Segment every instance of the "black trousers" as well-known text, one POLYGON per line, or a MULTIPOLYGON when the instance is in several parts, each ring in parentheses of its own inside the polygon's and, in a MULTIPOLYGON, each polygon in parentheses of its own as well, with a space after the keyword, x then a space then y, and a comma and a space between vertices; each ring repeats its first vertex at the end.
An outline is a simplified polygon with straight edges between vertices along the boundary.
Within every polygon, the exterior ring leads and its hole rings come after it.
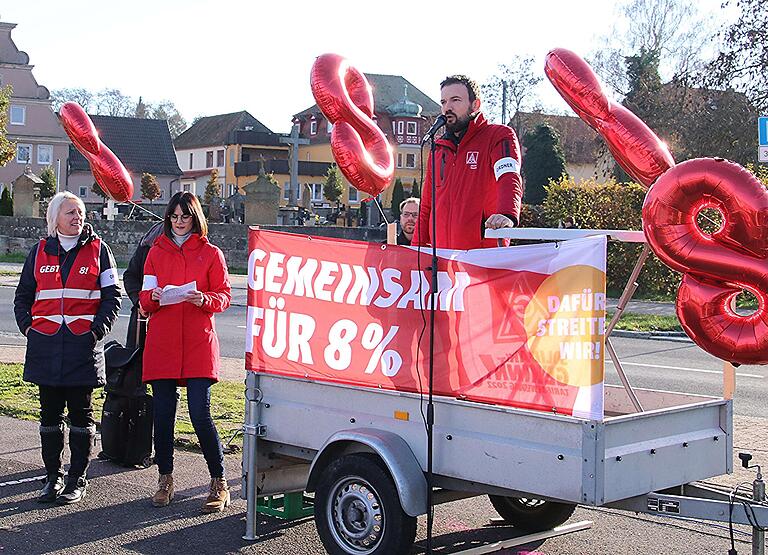
POLYGON ((82 428, 90 428, 96 425, 93 417, 92 396, 93 386, 65 387, 46 386, 39 385, 39 394, 41 409, 40 426, 59 426, 64 423, 66 407, 71 426, 82 428))

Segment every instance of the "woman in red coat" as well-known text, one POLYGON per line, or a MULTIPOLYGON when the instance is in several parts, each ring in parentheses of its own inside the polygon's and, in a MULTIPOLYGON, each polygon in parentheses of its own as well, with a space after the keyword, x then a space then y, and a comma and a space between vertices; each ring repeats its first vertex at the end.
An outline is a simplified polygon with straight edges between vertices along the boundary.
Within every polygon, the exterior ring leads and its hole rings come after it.
POLYGON ((154 435, 155 459, 160 473, 158 490, 151 500, 155 506, 167 506, 173 498, 173 436, 177 399, 176 386, 186 386, 190 418, 201 446, 211 477, 210 491, 202 510, 207 513, 222 511, 230 502, 229 491, 224 477, 223 454, 218 434, 210 414, 210 386, 218 380, 219 366, 219 345, 214 326, 214 314, 226 310, 230 305, 231 291, 226 263, 222 252, 207 241, 207 223, 197 196, 187 192, 179 192, 172 197, 165 213, 164 230, 150 249, 144 267, 144 278, 140 299, 141 308, 150 315, 143 359, 143 381, 151 383, 154 397, 154 435))

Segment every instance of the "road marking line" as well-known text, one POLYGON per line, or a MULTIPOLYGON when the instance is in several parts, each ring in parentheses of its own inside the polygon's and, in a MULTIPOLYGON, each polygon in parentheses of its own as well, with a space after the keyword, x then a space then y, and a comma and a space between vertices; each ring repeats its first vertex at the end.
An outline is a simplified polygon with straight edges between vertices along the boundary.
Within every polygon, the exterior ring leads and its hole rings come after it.
POLYGON ((0 482, 0 487, 12 485, 22 484, 23 483, 37 481, 41 481, 46 479, 45 475, 42 476, 32 477, 21 479, 4 482, 0 482))
MULTIPOLYGON (((650 364, 641 363, 621 362, 621 366, 639 366, 651 368, 670 369, 709 374, 722 374, 722 371, 701 369, 693 368, 670 366, 650 364)), ((760 378, 764 378, 764 376, 760 375, 745 373, 736 373, 736 377, 760 378)), ((612 360, 605 361, 610 364, 614 364, 612 360)))

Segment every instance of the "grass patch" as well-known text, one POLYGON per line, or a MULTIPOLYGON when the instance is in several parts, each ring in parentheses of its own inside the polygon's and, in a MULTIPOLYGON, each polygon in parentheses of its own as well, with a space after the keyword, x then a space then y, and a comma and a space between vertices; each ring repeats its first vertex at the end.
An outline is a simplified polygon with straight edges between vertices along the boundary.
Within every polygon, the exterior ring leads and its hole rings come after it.
POLYGON ((28 253, 5 253, 0 255, 0 262, 15 263, 24 263, 26 259, 28 253))
POLYGON ((229 274, 240 275, 247 275, 247 268, 234 266, 228 266, 228 270, 229 274))
MULTIPOLYGON (((654 315, 646 314, 628 313, 626 311, 618 321, 615 329, 631 331, 641 331, 645 332, 664 331, 682 331, 678 318, 674 316, 654 315)), ((614 313, 609 312, 607 316, 609 322, 614 313)))
MULTIPOLYGON (((39 416, 38 386, 23 381, 23 364, 0 364, 0 414, 19 419, 37 421, 39 416)), ((211 413, 223 443, 227 442, 235 432, 241 429, 244 421, 244 384, 232 382, 219 382, 211 388, 211 413)), ((199 445, 190 420, 187 408, 186 388, 179 388, 181 397, 178 407, 175 428, 176 446, 199 450, 199 445)), ((94 416, 98 427, 100 423, 105 395, 103 389, 96 389, 93 396, 94 416)), ((238 436, 233 443, 242 446, 242 436, 238 436)))

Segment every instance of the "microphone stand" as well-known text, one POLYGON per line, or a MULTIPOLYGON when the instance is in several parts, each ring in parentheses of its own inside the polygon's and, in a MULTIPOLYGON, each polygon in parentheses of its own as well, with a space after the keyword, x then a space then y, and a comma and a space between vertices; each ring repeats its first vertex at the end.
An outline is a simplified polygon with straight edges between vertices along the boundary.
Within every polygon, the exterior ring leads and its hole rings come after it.
POLYGON ((431 165, 431 229, 432 249, 430 270, 431 274, 430 332, 429 351, 428 400, 426 417, 427 421, 427 503, 428 507, 427 520, 427 544, 426 555, 432 555, 433 507, 433 438, 434 416, 433 391, 434 363, 435 306, 437 298, 437 274, 438 262, 436 250, 436 168, 435 157, 436 151, 434 134, 429 137, 431 141, 430 153, 431 165))

